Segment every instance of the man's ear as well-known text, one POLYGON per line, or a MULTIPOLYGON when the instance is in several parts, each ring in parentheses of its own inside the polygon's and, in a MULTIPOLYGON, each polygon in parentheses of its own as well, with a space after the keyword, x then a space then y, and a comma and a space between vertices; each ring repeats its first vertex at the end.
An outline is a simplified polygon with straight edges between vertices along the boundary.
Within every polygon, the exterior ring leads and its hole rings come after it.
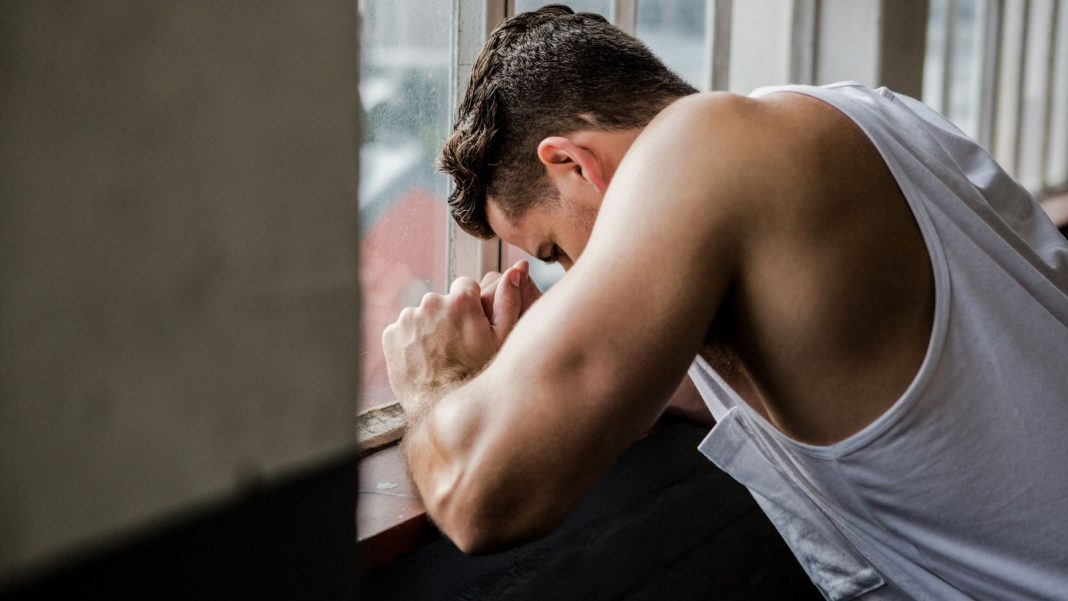
POLYGON ((603 168, 596 155, 590 150, 573 142, 569 138, 561 136, 553 136, 543 139, 539 144, 537 150, 538 158, 547 169, 550 179, 556 183, 558 187, 562 185, 574 185, 573 178, 578 177, 592 185, 603 194, 607 188, 604 178, 603 168))

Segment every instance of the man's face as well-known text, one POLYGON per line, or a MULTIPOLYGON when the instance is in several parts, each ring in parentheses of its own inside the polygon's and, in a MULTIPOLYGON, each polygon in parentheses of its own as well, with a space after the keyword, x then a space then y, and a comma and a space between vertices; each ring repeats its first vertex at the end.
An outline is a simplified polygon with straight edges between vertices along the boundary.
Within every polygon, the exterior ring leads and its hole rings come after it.
POLYGON ((491 198, 487 200, 487 217, 490 226, 501 239, 544 261, 557 262, 568 271, 584 249, 591 233, 603 195, 591 188, 566 196, 561 195, 556 201, 548 201, 540 203, 531 208, 515 221, 509 220, 500 209, 498 204, 491 198))
POLYGON ((572 266, 585 248, 609 183, 617 167, 642 129, 636 128, 625 130, 586 130, 545 138, 538 145, 537 154, 544 167, 551 188, 556 194, 556 200, 537 203, 516 220, 509 220, 493 197, 488 197, 486 211, 489 225, 501 239, 543 260, 557 261, 567 270, 572 266))

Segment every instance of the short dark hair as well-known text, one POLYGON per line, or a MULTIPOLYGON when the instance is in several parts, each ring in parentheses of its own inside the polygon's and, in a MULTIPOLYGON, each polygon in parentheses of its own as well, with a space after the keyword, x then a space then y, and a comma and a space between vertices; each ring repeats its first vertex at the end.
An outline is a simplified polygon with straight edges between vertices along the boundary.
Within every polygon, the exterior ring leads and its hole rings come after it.
POLYGON ((507 19, 489 37, 473 67, 465 97, 459 107, 453 131, 443 146, 438 167, 452 177, 456 186, 448 201, 454 219, 466 232, 485 239, 495 235, 486 220, 486 195, 492 195, 508 219, 516 219, 536 203, 555 198, 536 151, 538 143, 546 137, 585 129, 618 130, 644 126, 671 101, 698 91, 670 70, 641 42, 608 23, 601 15, 574 12, 564 5, 551 5, 507 19))

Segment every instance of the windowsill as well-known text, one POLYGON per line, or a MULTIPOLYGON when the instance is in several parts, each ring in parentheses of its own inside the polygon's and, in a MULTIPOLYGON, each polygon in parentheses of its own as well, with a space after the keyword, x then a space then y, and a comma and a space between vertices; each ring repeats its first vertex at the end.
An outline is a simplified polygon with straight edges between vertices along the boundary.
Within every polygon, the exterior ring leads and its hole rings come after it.
POLYGON ((403 410, 398 403, 394 402, 369 408, 359 413, 357 417, 357 439, 361 454, 365 456, 375 451, 397 443, 403 436, 406 424, 403 410))
POLYGON ((365 570, 371 570, 381 567, 434 540, 440 536, 435 528, 426 518, 426 511, 410 478, 399 445, 383 447, 360 460, 360 483, 357 508, 358 546, 365 570))
POLYGON ((358 547, 364 570, 373 570, 389 563, 441 536, 426 517, 426 512, 407 470, 399 442, 403 436, 406 424, 403 409, 395 402, 366 409, 357 416, 358 441, 361 451, 357 512, 358 547))

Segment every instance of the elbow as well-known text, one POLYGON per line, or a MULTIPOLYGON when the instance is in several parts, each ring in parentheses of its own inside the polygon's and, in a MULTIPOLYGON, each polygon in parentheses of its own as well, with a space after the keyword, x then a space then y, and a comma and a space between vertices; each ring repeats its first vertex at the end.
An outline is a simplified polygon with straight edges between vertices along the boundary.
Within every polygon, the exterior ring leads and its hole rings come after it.
POLYGON ((440 482, 429 491, 424 491, 423 500, 428 516, 441 532, 448 538, 466 555, 477 555, 489 553, 493 543, 487 533, 488 529, 480 520, 480 512, 475 509, 476 505, 472 503, 471 495, 462 490, 456 478, 447 484, 440 482))
POLYGON ((476 527, 460 527, 446 533, 449 538, 458 549, 465 554, 471 556, 485 555, 508 549, 511 545, 504 541, 494 538, 491 533, 482 528, 476 527))
POLYGON ((437 499, 432 508, 428 505, 428 513, 439 528, 464 554, 474 556, 490 554, 507 550, 545 535, 552 529, 552 524, 531 512, 529 503, 516 499, 508 499, 512 495, 503 494, 493 495, 473 491, 465 494, 461 490, 437 499))
MULTIPOLYGON (((412 472, 429 517, 438 528, 466 555, 482 555, 505 550, 545 535, 563 519, 560 491, 553 487, 552 478, 531 478, 529 469, 525 469, 507 452, 491 452, 486 450, 490 444, 467 441, 465 445, 433 445, 414 455, 425 457, 412 472), (442 453, 427 453, 442 448, 463 448, 464 452, 442 453)), ((462 430, 455 428, 441 429, 453 436, 462 430)), ((409 446, 409 460, 413 454, 409 446)))
POLYGON ((516 529, 506 524, 490 524, 483 520, 475 520, 465 524, 460 524, 445 533, 459 550, 468 556, 478 556, 507 551, 520 545, 540 538, 549 532, 552 528, 524 529, 516 529))
POLYGON ((449 502, 437 503, 432 507, 428 507, 428 514, 444 535, 448 537, 459 550, 467 555, 477 556, 505 550, 516 544, 503 535, 508 531, 507 524, 493 523, 498 521, 489 518, 489 513, 480 508, 482 503, 459 496, 454 498, 449 502))

